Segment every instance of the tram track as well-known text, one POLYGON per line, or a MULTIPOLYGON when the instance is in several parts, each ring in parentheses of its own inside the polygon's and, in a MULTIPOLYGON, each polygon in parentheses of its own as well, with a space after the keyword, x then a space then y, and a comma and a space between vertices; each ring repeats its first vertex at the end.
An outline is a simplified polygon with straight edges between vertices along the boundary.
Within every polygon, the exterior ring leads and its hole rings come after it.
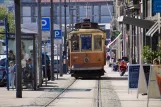
POLYGON ((49 107, 51 103, 52 103, 57 99, 66 91, 77 81, 76 79, 69 85, 60 93, 53 99, 49 102, 42 107, 49 107))
POLYGON ((101 80, 97 80, 97 107, 102 107, 101 94, 101 80))

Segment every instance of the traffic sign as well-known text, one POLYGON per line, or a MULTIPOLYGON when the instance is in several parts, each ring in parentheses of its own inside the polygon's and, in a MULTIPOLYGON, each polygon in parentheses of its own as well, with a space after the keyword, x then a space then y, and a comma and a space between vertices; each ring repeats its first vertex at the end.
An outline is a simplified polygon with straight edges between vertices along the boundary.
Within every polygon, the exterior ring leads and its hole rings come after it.
POLYGON ((160 13, 161 11, 161 0, 152 0, 152 12, 153 14, 160 13))
POLYGON ((50 18, 42 18, 41 22, 42 20, 42 31, 50 31, 50 18))
POLYGON ((62 39, 62 31, 60 30, 54 30, 54 39, 62 39))

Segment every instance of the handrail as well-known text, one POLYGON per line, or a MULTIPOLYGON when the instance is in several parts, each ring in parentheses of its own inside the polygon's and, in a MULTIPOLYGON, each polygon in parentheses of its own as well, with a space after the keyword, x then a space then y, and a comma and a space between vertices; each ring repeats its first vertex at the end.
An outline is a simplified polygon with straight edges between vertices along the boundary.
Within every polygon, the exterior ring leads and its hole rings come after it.
POLYGON ((109 48, 109 46, 113 44, 122 34, 121 32, 112 42, 107 45, 107 48, 109 48))

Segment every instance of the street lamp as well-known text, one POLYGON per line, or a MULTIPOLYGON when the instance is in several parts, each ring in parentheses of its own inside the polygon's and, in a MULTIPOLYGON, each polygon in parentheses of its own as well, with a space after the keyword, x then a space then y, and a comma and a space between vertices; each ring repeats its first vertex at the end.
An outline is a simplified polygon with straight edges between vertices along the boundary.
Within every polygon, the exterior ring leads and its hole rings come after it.
POLYGON ((22 73, 21 66, 21 22, 20 18, 21 20, 20 16, 21 18, 20 11, 20 0, 14 0, 15 6, 15 24, 16 28, 15 32, 16 30, 15 36, 16 34, 16 98, 22 98, 22 86, 21 71, 22 73))

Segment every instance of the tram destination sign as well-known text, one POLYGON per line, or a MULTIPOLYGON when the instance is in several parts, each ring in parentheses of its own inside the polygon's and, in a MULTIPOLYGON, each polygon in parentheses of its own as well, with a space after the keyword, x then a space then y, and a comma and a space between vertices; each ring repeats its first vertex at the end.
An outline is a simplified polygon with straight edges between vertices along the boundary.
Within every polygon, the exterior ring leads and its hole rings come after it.
POLYGON ((128 69, 129 74, 128 77, 128 85, 129 89, 133 89, 138 88, 139 72, 140 70, 140 65, 138 64, 129 64, 128 69))

